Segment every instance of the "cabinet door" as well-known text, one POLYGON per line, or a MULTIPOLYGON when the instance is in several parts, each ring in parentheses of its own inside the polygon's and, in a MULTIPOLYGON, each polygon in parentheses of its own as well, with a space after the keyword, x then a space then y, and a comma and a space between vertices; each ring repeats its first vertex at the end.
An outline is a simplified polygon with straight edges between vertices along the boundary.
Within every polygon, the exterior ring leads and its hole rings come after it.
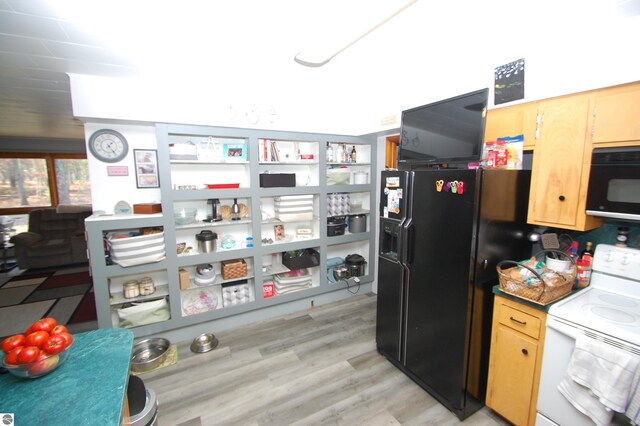
POLYGON ((524 337, 520 334, 504 326, 499 326, 495 333, 494 339, 492 343, 492 353, 490 367, 489 386, 487 396, 487 405, 512 423, 518 425, 528 425, 535 375, 535 370, 538 347, 538 342, 524 337))
POLYGON ((593 140, 594 144, 606 143, 617 144, 623 144, 635 142, 636 146, 640 141, 640 120, 637 119, 640 114, 640 84, 607 90, 598 91, 595 98, 594 115, 593 140))
POLYGON ((588 115, 589 99, 586 95, 541 102, 539 112, 541 117, 540 136, 535 148, 533 161, 531 189, 528 216, 528 223, 556 226, 562 228, 579 229, 585 226, 586 186, 588 182, 590 151, 585 151, 588 115))
POLYGON ((524 135, 524 149, 533 149, 537 136, 536 132, 537 128, 538 103, 526 103, 507 107, 490 110, 487 112, 487 116, 485 132, 485 141, 493 141, 500 137, 524 135))

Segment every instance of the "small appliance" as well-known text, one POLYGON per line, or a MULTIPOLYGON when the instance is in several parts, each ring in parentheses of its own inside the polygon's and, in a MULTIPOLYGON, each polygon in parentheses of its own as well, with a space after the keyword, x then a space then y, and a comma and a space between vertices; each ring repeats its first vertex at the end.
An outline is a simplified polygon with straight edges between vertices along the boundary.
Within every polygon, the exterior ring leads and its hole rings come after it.
POLYGON ((586 211, 588 215, 605 217, 626 220, 640 221, 640 147, 626 147, 622 148, 599 148, 593 149, 587 199, 586 211))
POLYGON ((334 268, 338 267, 345 264, 343 263, 345 262, 344 258, 338 257, 333 257, 335 258, 331 258, 327 259, 327 279, 329 283, 334 283, 338 282, 338 280, 334 274, 334 268))
POLYGON ((220 208, 220 200, 216 198, 214 199, 209 199, 207 203, 211 205, 211 215, 205 220, 208 222, 215 222, 223 220, 221 215, 220 208))
POLYGON ((345 257, 345 263, 348 269, 348 277, 358 277, 366 275, 366 267, 367 263, 363 256, 356 254, 351 254, 345 257))
POLYGON ((208 230, 204 230, 197 234, 196 235, 197 245, 199 253, 208 253, 216 251, 216 246, 217 234, 212 231, 208 230))

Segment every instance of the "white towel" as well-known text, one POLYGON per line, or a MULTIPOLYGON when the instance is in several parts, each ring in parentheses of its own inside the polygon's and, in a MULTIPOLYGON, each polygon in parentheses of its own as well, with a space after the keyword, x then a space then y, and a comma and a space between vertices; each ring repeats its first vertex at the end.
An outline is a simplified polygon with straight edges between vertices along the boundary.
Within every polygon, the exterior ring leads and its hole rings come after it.
POLYGON ((576 339, 576 343, 565 379, 558 388, 569 401, 578 409, 590 417, 598 424, 607 424, 606 418, 603 413, 611 416, 610 410, 621 412, 625 412, 628 403, 633 381, 640 359, 627 352, 586 336, 582 335, 576 339), (597 407, 596 398, 602 406, 599 410, 597 407), (569 380, 575 382, 579 387, 574 386, 569 380))
POLYGON ((631 420, 631 424, 636 425, 640 425, 640 368, 638 368, 635 375, 627 409, 625 415, 631 420))
POLYGON ((595 395, 589 391, 589 389, 575 382, 566 374, 562 381, 557 387, 560 392, 575 408, 587 416, 591 418, 596 425, 601 426, 609 425, 612 419, 614 412, 603 405, 595 395))

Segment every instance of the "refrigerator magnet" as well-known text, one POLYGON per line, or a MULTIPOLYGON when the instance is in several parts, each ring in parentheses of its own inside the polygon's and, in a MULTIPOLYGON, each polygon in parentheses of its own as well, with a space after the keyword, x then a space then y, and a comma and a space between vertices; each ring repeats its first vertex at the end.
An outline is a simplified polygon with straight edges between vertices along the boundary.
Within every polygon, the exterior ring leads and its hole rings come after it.
POLYGON ((458 185, 458 181, 452 181, 451 184, 451 192, 455 194, 456 192, 457 194, 458 185))
POLYGON ((444 184, 444 180, 438 180, 435 182, 436 186, 436 190, 437 192, 441 192, 444 184))
POLYGON ((397 189, 397 197, 398 199, 402 199, 403 197, 403 192, 402 188, 398 188, 400 189, 397 189))
POLYGON ((387 177, 386 180, 386 185, 384 186, 391 188, 396 188, 400 186, 400 178, 397 176, 393 176, 395 177, 387 177))
POLYGON ((384 206, 383 209, 383 216, 384 218, 388 218, 388 216, 389 210, 387 206, 384 206))
POLYGON ((445 192, 450 192, 451 190, 451 182, 447 182, 445 185, 444 190, 445 188, 445 192))
POLYGON ((463 194, 464 190, 464 183, 463 181, 459 181, 458 184, 457 193, 459 194, 463 194))

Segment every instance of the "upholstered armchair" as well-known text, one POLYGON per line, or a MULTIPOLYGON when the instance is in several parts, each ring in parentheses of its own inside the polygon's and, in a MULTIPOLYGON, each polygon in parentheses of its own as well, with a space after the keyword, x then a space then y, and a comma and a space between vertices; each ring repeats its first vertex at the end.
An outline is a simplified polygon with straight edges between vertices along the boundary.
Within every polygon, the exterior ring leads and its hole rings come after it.
POLYGON ((88 262, 85 235, 84 219, 92 214, 90 206, 81 207, 75 206, 59 206, 59 208, 46 208, 30 211, 29 216, 29 222, 28 231, 13 236, 9 241, 15 245, 15 255, 18 266, 22 269, 30 269, 50 267, 88 262))

